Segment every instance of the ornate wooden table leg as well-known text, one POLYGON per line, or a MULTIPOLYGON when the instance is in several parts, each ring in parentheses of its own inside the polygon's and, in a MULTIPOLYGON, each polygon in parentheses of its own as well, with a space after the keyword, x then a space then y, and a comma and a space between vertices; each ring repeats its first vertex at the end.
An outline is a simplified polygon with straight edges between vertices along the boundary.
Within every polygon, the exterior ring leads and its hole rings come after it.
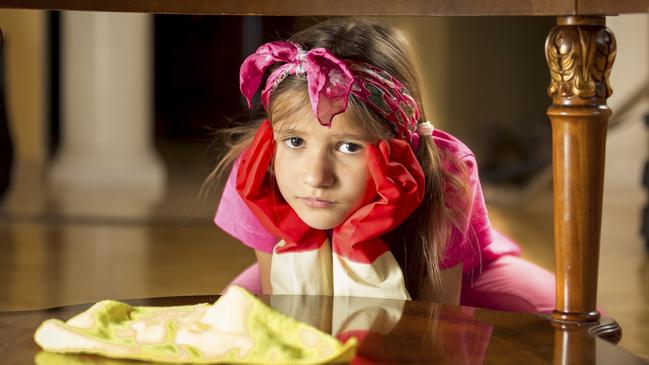
POLYGON ((611 113, 605 102, 612 92, 608 79, 616 52, 615 36, 605 25, 605 17, 567 16, 558 18, 557 26, 552 29, 546 41, 546 55, 551 74, 551 82, 548 91, 554 103, 548 110, 553 132, 554 213, 557 286, 556 308, 551 318, 556 321, 596 323, 601 318, 596 306, 598 265, 601 221, 605 147, 607 123, 611 113))

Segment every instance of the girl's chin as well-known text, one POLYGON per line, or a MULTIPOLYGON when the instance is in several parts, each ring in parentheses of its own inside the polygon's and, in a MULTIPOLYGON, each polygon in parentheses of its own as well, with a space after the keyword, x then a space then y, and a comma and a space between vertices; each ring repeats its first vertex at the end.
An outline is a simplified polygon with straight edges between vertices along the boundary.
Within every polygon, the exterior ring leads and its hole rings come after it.
POLYGON ((343 223, 344 219, 337 217, 327 217, 311 215, 306 216, 303 214, 298 214, 303 221, 309 226, 314 229, 323 230, 327 230, 332 229, 338 226, 343 223))
POLYGON ((309 226, 314 229, 321 230, 327 230, 335 228, 338 224, 333 224, 325 222, 319 221, 315 222, 305 221, 305 223, 309 226))
POLYGON ((300 219, 311 228, 319 230, 327 230, 332 229, 344 223, 345 220, 350 216, 351 212, 348 211, 348 207, 343 205, 339 205, 332 207, 322 209, 305 206, 302 201, 291 201, 289 203, 300 219))

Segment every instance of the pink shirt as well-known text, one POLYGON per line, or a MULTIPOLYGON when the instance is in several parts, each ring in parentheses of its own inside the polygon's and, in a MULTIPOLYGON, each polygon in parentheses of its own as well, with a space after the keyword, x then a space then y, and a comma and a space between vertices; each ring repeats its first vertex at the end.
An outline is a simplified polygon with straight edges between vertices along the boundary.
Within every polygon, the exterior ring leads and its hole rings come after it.
MULTIPOLYGON (((469 222, 462 230, 454 229, 451 234, 450 241, 440 263, 440 269, 449 268, 463 262, 463 272, 472 271, 493 260, 504 255, 520 255, 520 248, 513 242, 492 228, 490 224, 478 175, 478 170, 476 161, 472 151, 458 139, 443 131, 435 129, 433 138, 438 148, 445 150, 454 155, 464 163, 468 171, 470 189, 472 189, 474 198, 469 208, 469 222)), ((228 233, 250 247, 263 252, 271 253, 279 239, 271 235, 259 222, 236 191, 236 176, 240 160, 236 159, 227 181, 214 220, 215 224, 228 233)))

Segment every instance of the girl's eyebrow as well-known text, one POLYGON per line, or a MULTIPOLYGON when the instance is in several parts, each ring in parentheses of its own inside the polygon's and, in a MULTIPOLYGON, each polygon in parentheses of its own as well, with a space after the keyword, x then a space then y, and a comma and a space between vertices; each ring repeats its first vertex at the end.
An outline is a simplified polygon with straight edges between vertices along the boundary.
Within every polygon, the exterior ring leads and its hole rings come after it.
POLYGON ((305 132, 297 129, 289 128, 279 128, 281 129, 277 130, 278 133, 283 135, 288 134, 305 134, 305 132))
MULTIPOLYGON (((332 134, 331 136, 338 139, 353 139, 361 141, 370 141, 371 139, 364 135, 359 134, 347 133, 341 133, 339 134, 332 134)), ((300 135, 304 135, 309 133, 302 130, 291 128, 282 128, 277 131, 281 135, 295 134, 300 135)))
POLYGON ((366 135, 355 134, 349 133, 345 133, 341 134, 332 134, 333 137, 340 139, 353 139, 363 141, 370 141, 370 137, 369 139, 366 135))

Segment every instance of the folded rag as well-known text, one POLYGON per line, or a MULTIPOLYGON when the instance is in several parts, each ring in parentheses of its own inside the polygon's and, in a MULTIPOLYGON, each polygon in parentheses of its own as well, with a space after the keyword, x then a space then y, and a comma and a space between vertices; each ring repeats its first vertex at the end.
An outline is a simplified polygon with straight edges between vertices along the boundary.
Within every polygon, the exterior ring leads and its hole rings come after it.
POLYGON ((270 308, 244 289, 233 285, 223 296, 212 305, 206 303, 194 305, 166 307, 135 307, 118 301, 106 300, 97 303, 87 310, 65 322, 57 319, 45 320, 35 332, 34 339, 45 351, 60 353, 81 353, 94 354, 115 358, 171 363, 214 364, 218 363, 295 364, 315 364, 349 362, 354 357, 357 347, 357 340, 353 337, 343 344, 335 338, 307 324, 295 320, 270 308))

